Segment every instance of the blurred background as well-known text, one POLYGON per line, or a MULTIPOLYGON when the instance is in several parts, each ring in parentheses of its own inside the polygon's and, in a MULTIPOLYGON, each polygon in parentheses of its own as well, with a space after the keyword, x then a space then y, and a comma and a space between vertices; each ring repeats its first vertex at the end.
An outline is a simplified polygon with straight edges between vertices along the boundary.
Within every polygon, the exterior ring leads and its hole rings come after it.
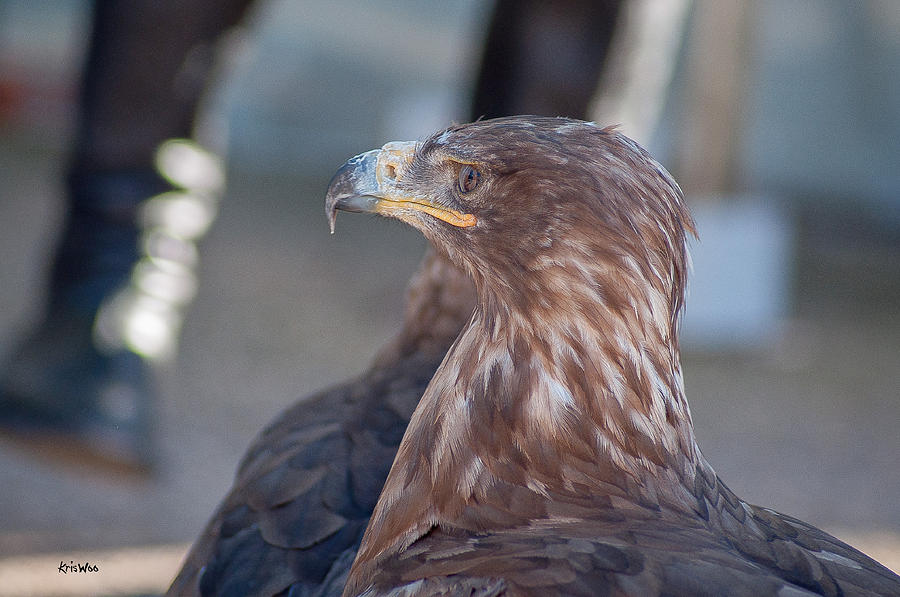
MULTIPOLYGON (((775 0, 741 2, 636 0, 624 6, 589 115, 604 124, 616 122, 648 148, 681 182, 699 223, 700 241, 693 244, 694 274, 684 322, 684 366, 687 390, 701 447, 720 475, 742 498, 812 522, 900 572, 900 4, 888 0, 863 2, 775 0)), ((139 477, 98 472, 72 456, 63 464, 0 437, 0 595, 137 595, 165 591, 186 550, 229 487, 238 460, 261 427, 297 398, 361 372, 399 324, 402 292, 426 245, 416 232, 396 222, 341 214, 334 237, 329 234, 322 203, 329 178, 344 159, 392 140, 417 139, 453 122, 467 120, 493 4, 481 0, 334 2, 261 0, 220 45, 215 82, 204 97, 197 134, 224 155, 228 183, 215 221, 199 244, 196 296, 184 320, 177 357, 164 364, 154 427, 159 450, 154 474, 139 477), (56 566, 69 560, 99 562, 102 574, 60 576, 56 566)), ((63 219, 68 152, 73 138, 78 83, 90 30, 90 3, 73 0, 0 0, 0 358, 40 314, 49 260, 63 219)))

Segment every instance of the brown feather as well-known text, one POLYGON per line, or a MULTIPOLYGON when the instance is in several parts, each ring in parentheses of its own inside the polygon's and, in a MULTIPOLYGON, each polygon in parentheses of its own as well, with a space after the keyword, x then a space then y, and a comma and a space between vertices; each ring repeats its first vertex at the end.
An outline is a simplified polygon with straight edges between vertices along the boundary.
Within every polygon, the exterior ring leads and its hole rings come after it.
POLYGON ((900 594, 900 578, 862 554, 810 526, 741 501, 724 486, 699 451, 683 389, 677 334, 688 269, 686 239, 694 227, 677 183, 642 148, 615 130, 561 118, 513 117, 451 127, 423 142, 398 171, 390 196, 409 196, 473 216, 477 224, 463 229, 415 210, 396 215, 420 229, 436 248, 472 275, 478 296, 474 315, 442 363, 415 410, 357 555, 344 595, 467 594, 477 586, 508 595, 702 595, 900 594), (453 184, 455 163, 477 167, 481 183, 462 196, 453 184))

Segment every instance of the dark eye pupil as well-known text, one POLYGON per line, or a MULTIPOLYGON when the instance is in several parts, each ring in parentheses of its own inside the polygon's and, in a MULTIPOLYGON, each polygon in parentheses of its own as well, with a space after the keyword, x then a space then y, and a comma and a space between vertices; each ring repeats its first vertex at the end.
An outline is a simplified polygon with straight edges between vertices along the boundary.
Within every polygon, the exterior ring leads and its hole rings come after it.
POLYGON ((459 177, 459 188, 462 193, 468 193, 475 189, 479 182, 480 178, 480 173, 472 167, 467 165, 460 170, 459 177))

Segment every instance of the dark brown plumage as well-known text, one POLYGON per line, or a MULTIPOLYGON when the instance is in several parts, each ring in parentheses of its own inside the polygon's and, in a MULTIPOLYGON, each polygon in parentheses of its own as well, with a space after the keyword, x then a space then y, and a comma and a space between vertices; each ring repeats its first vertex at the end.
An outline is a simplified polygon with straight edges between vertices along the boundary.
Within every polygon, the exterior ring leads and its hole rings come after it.
POLYGON ((341 593, 346 576, 413 409, 450 344, 471 314, 474 298, 471 281, 442 257, 430 251, 408 289, 403 329, 395 340, 379 352, 370 370, 359 378, 302 400, 280 415, 258 436, 242 460, 233 487, 190 552, 183 567, 167 593, 171 596, 242 596, 306 595, 335 596, 341 593))
POLYGON ((473 278, 477 297, 474 315, 448 353, 415 410, 349 576, 344 595, 812 595, 900 595, 900 578, 863 554, 804 522, 743 502, 722 483, 698 449, 683 389, 677 331, 688 266, 685 243, 693 225, 679 188, 666 171, 633 142, 612 129, 561 118, 513 117, 451 127, 420 144, 394 143, 350 160, 333 179, 325 205, 333 225, 335 210, 368 211, 398 218, 421 230, 434 246, 473 278))

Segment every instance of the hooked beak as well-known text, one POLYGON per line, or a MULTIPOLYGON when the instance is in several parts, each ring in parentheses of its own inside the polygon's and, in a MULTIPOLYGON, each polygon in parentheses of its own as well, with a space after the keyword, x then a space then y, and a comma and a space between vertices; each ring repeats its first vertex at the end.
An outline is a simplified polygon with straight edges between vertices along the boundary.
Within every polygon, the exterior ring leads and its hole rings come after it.
POLYGON ((415 142, 391 142, 379 149, 366 152, 353 157, 340 167, 330 182, 326 195, 325 209, 332 234, 337 211, 375 213, 407 221, 411 210, 425 213, 459 228, 473 226, 477 223, 475 216, 441 205, 426 197, 414 194, 398 185, 405 170, 412 161, 416 148, 415 142))

